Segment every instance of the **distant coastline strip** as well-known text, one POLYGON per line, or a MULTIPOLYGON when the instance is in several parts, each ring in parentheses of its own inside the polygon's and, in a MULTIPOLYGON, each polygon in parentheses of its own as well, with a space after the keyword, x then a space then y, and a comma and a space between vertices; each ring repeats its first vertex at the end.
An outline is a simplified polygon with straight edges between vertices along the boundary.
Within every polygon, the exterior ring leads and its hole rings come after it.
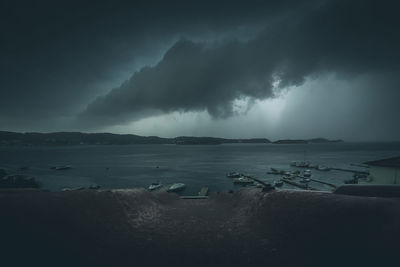
POLYGON ((21 133, 5 131, 0 131, 0 145, 43 145, 47 146, 78 145, 118 145, 141 144, 165 144, 188 145, 209 145, 232 144, 271 144, 298 144, 343 142, 342 140, 329 140, 325 138, 320 138, 295 140, 287 139, 272 142, 266 138, 233 139, 210 137, 203 137, 183 136, 172 138, 166 138, 155 136, 142 136, 131 134, 96 133, 66 132, 42 133, 29 132, 25 133, 21 133))

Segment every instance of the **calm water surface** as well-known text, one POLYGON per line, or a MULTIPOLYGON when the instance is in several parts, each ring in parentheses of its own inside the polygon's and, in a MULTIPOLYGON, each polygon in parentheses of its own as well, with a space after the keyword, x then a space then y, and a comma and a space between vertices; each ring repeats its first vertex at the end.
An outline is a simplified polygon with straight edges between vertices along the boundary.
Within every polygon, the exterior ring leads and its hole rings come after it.
MULTIPOLYGON (((164 145, 95 146, 45 147, 0 147, 0 168, 4 168, 10 173, 20 173, 35 177, 42 185, 43 189, 54 190, 60 190, 67 187, 71 188, 84 187, 97 184, 103 188, 119 188, 146 187, 153 182, 159 181, 163 183, 184 182, 188 187, 182 194, 196 194, 202 186, 208 186, 211 191, 224 191, 241 188, 233 185, 231 179, 226 177, 226 173, 236 171, 251 174, 270 182, 280 178, 277 176, 265 174, 272 167, 286 169, 291 169, 288 164, 294 160, 305 160, 318 164, 324 164, 330 167, 336 167, 361 170, 363 168, 351 166, 350 163, 361 163, 371 160, 400 155, 400 143, 339 143, 335 144, 279 145, 267 144, 197 145, 190 146, 164 145), (50 167, 57 165, 72 165, 74 169, 62 171, 51 170, 50 167), (27 171, 17 171, 21 166, 30 166, 27 171)), ((339 184, 352 177, 351 173, 337 171, 321 172, 314 170, 311 177, 339 184)), ((323 190, 331 188, 313 184, 313 186, 323 190)))

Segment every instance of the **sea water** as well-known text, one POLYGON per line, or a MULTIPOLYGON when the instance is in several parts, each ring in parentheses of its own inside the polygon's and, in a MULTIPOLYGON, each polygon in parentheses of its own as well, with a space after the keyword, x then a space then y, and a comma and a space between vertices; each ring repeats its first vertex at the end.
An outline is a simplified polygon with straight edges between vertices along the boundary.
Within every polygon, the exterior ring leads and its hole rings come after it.
MULTIPOLYGON (((269 182, 282 178, 275 175, 267 174, 271 167, 280 169, 293 170, 289 165, 291 161, 304 160, 317 164, 321 164, 331 167, 361 170, 366 170, 349 164, 361 164, 367 161, 400 155, 400 143, 346 143, 280 145, 274 144, 235 144, 213 145, 123 145, 89 146, 31 147, 0 146, 0 168, 4 169, 11 174, 22 174, 34 177, 40 182, 43 189, 57 191, 66 188, 76 188, 97 185, 107 189, 142 187, 146 188, 153 182, 169 183, 182 182, 188 186, 181 194, 188 195, 196 194, 202 187, 207 186, 212 192, 219 191, 237 190, 241 187, 233 185, 232 179, 226 177, 227 173, 234 171, 249 174, 269 182), (51 166, 71 165, 73 169, 65 170, 52 170, 51 166), (27 170, 18 170, 26 166, 27 170)), ((321 180, 339 185, 345 181, 352 178, 353 173, 338 171, 331 171, 325 172, 312 170, 312 178, 321 180)), ((321 190, 332 190, 329 186, 313 183, 312 186, 321 190)), ((283 188, 293 188, 287 184, 283 188)))

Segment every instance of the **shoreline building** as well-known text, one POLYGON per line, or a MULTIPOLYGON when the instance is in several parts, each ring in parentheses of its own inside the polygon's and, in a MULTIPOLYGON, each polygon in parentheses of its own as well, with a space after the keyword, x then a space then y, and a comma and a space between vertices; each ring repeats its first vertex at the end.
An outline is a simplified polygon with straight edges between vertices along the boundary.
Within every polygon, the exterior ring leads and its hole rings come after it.
POLYGON ((369 175, 367 179, 368 183, 377 184, 400 184, 400 156, 395 157, 378 160, 365 162, 365 164, 369 166, 369 175))

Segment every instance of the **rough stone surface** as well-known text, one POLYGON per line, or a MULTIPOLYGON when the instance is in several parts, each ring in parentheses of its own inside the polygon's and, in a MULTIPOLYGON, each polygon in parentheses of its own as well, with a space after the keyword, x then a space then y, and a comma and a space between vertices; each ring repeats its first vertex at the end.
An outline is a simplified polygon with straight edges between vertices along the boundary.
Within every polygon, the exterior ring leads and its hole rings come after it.
POLYGON ((164 193, 154 194, 138 189, 126 190, 89 190, 58 192, 30 191, 1 191, 0 196, 0 210, 1 214, 0 231, 1 241, 0 262, 11 262, 13 266, 198 266, 389 266, 398 266, 397 254, 400 237, 400 199, 358 197, 316 192, 286 191, 264 193, 256 189, 248 189, 233 193, 213 193, 209 199, 180 199, 177 195, 164 193))

